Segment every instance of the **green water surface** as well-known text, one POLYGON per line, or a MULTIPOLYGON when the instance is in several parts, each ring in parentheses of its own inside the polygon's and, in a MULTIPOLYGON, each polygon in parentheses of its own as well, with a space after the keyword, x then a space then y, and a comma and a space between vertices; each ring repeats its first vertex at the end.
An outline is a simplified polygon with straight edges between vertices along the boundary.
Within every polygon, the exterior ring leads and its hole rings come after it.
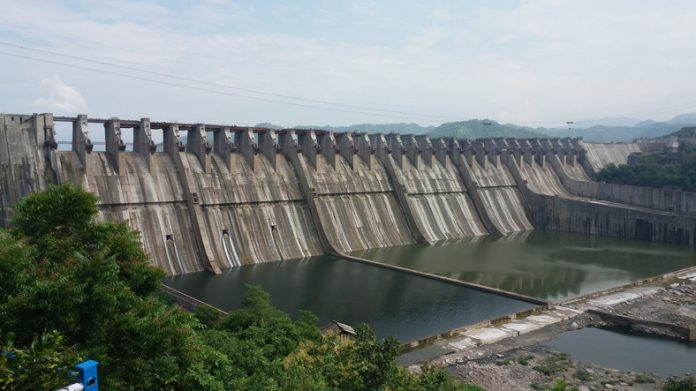
POLYGON ((560 300, 632 282, 637 280, 696 265, 696 251, 686 247, 587 235, 538 231, 529 231, 503 237, 485 236, 438 243, 434 245, 411 245, 352 252, 355 256, 480 284, 547 300, 560 300))
POLYGON ((318 316, 322 325, 334 319, 354 326, 364 322, 372 326, 378 336, 383 337, 394 335, 404 342, 415 340, 462 326, 534 307, 528 303, 493 294, 409 274, 326 256, 300 260, 265 263, 231 268, 218 275, 202 272, 170 277, 166 280, 166 284, 205 302, 228 311, 239 307, 244 294, 245 284, 259 284, 270 293, 273 304, 295 316, 300 309, 310 310, 318 316))

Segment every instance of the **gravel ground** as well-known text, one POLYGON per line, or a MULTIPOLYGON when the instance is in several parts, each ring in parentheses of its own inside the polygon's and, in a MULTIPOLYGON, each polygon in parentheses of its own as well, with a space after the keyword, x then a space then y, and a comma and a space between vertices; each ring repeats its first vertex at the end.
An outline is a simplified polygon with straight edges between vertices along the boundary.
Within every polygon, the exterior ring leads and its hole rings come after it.
POLYGON ((566 355, 534 347, 515 350, 485 358, 471 360, 451 368, 455 375, 467 383, 476 384, 490 391, 499 390, 541 390, 552 389, 562 378, 569 391, 575 387, 579 390, 659 390, 660 386, 664 379, 653 375, 614 370, 572 361, 566 355))

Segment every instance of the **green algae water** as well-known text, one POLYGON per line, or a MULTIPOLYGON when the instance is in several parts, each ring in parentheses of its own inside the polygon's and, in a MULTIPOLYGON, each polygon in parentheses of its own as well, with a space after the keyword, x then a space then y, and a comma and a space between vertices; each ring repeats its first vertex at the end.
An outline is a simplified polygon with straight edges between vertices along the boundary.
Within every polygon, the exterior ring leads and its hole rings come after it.
POLYGON ((437 243, 433 245, 411 245, 352 252, 355 256, 425 272, 436 274, 552 301, 565 299, 617 286, 641 279, 696 265, 696 251, 686 247, 636 241, 630 241, 598 236, 538 231, 529 231, 501 237, 485 236, 437 243))
POLYGON ((244 294, 245 284, 259 284, 270 294, 273 305, 295 316, 302 309, 311 311, 319 317, 321 326, 334 319, 355 326, 363 322, 371 325, 379 337, 395 336, 403 342, 412 341, 462 326, 534 307, 533 304, 452 284, 391 270, 326 256, 299 260, 265 263, 231 268, 218 275, 202 272, 170 277, 164 283, 176 289, 219 308, 229 311, 239 307, 244 294))
POLYGON ((588 328, 565 333, 542 345, 548 348, 569 354, 574 360, 588 362, 605 367, 628 371, 643 372, 652 372, 663 376, 692 374, 696 373, 696 345, 690 344, 676 340, 658 337, 634 334, 612 329, 588 328))

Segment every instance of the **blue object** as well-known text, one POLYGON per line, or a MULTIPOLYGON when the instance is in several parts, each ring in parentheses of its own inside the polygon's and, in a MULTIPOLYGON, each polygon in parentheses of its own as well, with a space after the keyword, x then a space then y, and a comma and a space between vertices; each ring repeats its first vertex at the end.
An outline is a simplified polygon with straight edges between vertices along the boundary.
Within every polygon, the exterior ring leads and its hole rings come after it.
POLYGON ((76 367, 79 373, 79 379, 83 386, 83 391, 98 391, 98 383, 97 370, 98 362, 94 360, 88 360, 76 365, 76 367))

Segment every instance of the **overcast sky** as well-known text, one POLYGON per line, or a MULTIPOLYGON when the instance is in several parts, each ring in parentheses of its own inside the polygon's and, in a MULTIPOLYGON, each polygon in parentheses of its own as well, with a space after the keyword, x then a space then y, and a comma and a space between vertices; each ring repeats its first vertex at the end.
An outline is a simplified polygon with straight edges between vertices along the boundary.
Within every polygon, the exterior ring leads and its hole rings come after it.
POLYGON ((535 126, 548 126, 571 120, 621 116, 660 119, 696 109, 696 1, 359 1, 152 1, 68 1, 0 0, 0 87, 0 112, 52 112, 59 116, 85 112, 93 117, 138 118, 247 125, 269 121, 283 126, 399 122, 415 122, 426 126, 459 119, 486 118, 535 126))

